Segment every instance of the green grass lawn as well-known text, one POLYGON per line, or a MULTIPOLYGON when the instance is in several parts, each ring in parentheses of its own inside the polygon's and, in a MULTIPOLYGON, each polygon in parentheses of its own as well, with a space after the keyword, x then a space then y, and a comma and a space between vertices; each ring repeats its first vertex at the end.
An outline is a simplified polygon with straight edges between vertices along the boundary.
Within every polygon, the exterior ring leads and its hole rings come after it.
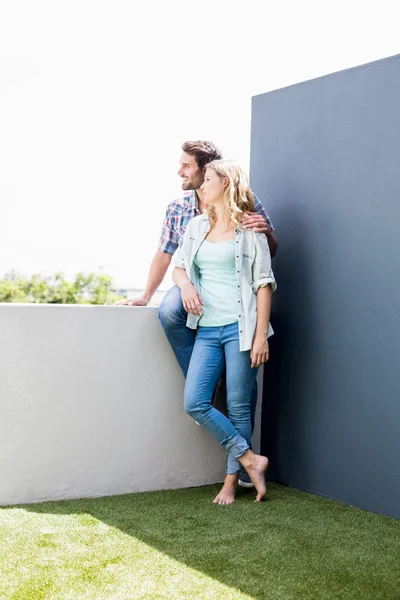
POLYGON ((268 501, 259 504, 253 502, 254 494, 247 491, 241 493, 233 506, 214 506, 211 501, 220 486, 173 491, 136 494, 95 499, 53 502, 0 509, 0 598, 17 600, 62 599, 110 600, 176 598, 203 599, 340 600, 400 600, 400 521, 363 511, 275 484, 268 484, 268 501))

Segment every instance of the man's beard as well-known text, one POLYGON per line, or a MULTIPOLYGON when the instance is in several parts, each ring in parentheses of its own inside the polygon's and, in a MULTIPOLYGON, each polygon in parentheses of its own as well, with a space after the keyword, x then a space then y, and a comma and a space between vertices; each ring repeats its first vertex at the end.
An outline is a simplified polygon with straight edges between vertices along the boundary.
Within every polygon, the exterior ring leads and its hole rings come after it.
POLYGON ((202 182, 197 182, 192 180, 188 180, 190 181, 182 182, 182 190, 187 191, 196 190, 200 188, 202 184, 202 182))

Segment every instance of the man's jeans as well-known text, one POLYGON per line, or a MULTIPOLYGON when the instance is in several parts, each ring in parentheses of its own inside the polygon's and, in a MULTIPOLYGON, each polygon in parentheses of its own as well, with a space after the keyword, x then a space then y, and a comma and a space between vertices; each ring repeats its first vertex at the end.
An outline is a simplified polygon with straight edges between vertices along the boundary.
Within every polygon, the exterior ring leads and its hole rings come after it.
MULTIPOLYGON (((168 340, 173 350, 186 379, 187 374, 196 336, 196 330, 189 329, 186 325, 187 315, 182 303, 181 294, 181 289, 177 286, 173 286, 164 297, 159 307, 158 314, 159 318, 168 340)), ((257 388, 257 382, 255 381, 252 391, 251 398, 251 430, 253 433, 258 391, 257 388)))

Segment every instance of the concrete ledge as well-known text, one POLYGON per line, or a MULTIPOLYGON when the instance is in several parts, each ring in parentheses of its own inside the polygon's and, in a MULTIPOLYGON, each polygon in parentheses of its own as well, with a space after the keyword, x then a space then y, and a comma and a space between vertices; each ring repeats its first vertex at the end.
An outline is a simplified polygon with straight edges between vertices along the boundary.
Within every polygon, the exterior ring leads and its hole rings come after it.
POLYGON ((55 499, 96 496, 204 485, 222 481, 224 474, 225 451, 184 413, 182 405, 184 380, 158 320, 156 308, 55 305, 33 305, 1 304, 0 309, 0 389, 1 407, 0 458, 0 504, 28 503, 55 499))

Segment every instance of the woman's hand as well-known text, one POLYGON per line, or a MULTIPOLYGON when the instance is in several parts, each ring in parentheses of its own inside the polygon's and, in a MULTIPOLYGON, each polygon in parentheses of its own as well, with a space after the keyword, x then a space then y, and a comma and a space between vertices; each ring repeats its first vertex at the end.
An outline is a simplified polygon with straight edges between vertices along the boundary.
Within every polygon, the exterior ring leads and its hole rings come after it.
POLYGON ((193 285, 189 280, 188 282, 183 285, 181 289, 182 302, 184 307, 187 312, 193 314, 200 317, 203 313, 203 302, 200 296, 193 285))
POLYGON ((269 357, 269 347, 268 340, 266 336, 258 336, 256 335, 253 341, 252 348, 250 353, 250 357, 252 362, 251 367, 253 368, 258 367, 262 364, 268 361, 269 357))

